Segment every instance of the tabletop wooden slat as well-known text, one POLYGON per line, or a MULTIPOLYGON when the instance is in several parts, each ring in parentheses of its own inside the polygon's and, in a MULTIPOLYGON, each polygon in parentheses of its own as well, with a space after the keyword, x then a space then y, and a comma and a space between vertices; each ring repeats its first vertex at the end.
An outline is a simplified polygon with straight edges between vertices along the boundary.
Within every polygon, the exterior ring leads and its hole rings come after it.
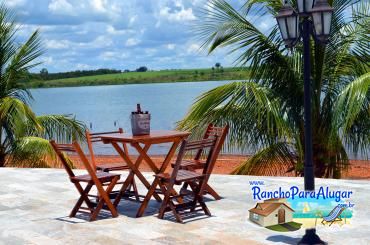
POLYGON ((191 134, 190 133, 190 132, 183 131, 167 130, 152 130, 149 135, 132 136, 134 135, 127 133, 119 133, 103 135, 102 134, 101 138, 103 142, 108 143, 112 141, 121 142, 130 142, 128 143, 137 142, 142 143, 146 142, 157 141, 163 141, 165 142, 166 140, 175 138, 180 137, 185 137, 191 134))

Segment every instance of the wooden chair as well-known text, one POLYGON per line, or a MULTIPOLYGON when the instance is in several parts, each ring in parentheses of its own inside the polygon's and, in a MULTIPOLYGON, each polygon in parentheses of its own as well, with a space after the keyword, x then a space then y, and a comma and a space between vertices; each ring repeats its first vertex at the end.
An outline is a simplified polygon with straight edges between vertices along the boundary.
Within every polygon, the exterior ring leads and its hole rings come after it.
MULTIPOLYGON (((116 208, 109 199, 109 195, 117 183, 120 178, 120 174, 113 174, 105 172, 96 172, 91 166, 87 158, 77 142, 73 142, 73 144, 58 144, 54 141, 49 141, 69 176, 70 181, 73 183, 80 194, 80 197, 69 215, 71 217, 75 217, 78 212, 87 214, 90 216, 89 220, 94 222, 105 204, 113 217, 117 217, 118 215, 116 208), (86 169, 89 174, 79 175, 75 175, 71 167, 71 161, 66 154, 66 152, 73 153, 77 153, 86 169), (91 195, 89 193, 93 186, 96 186, 98 195, 91 195), (97 204, 88 198, 92 197, 97 199, 97 204), (81 182, 87 183, 85 189, 81 185, 81 182), (81 207, 84 202, 88 207, 81 207), (107 186, 105 190, 103 187, 107 186)), ((119 195, 117 198, 121 198, 119 195)))
MULTIPOLYGON (((212 124, 209 124, 204 134, 203 139, 205 139, 217 137, 218 139, 216 143, 215 149, 213 153, 214 155, 213 159, 216 161, 221 150, 229 130, 229 126, 227 125, 224 127, 217 127, 212 124)), ((180 168, 185 169, 190 171, 194 171, 198 169, 203 169, 205 164, 205 160, 200 160, 205 149, 201 148, 196 152, 194 159, 187 159, 182 161, 180 168)), ((221 198, 217 192, 211 187, 207 183, 205 189, 205 194, 209 194, 215 198, 216 200, 220 200, 221 198)), ((182 188, 182 192, 186 191, 188 185, 186 182, 182 188)), ((214 171, 212 167, 211 172, 214 171)), ((213 167, 215 163, 212 163, 213 167)))
POLYGON ((206 205, 203 199, 203 195, 210 173, 214 163, 213 159, 215 147, 217 140, 217 135, 213 138, 205 139, 191 142, 183 141, 175 164, 171 174, 167 173, 163 173, 155 175, 155 180, 149 192, 153 192, 158 184, 161 190, 164 195, 164 199, 160 208, 158 218, 163 219, 165 212, 172 211, 177 221, 182 223, 183 221, 181 215, 185 213, 186 209, 191 211, 189 213, 197 212, 199 207, 203 210, 206 215, 211 216, 211 214, 206 205), (200 149, 204 149, 209 148, 208 158, 203 166, 203 170, 199 173, 180 168, 181 166, 185 152, 200 149), (192 191, 190 192, 178 194, 174 188, 175 185, 181 185, 186 183, 191 187, 192 191), (179 202, 179 198, 181 198, 181 202, 179 202))
MULTIPOLYGON (((102 142, 101 138, 100 136, 108 134, 119 133, 124 133, 123 129, 119 127, 118 131, 106 132, 92 133, 88 130, 87 129, 85 133, 92 164, 96 170, 100 170, 104 172, 117 171, 126 170, 130 170, 129 166, 125 163, 113 163, 97 164, 96 162, 93 145, 95 143, 102 142)), ((124 195, 129 197, 134 196, 136 200, 136 201, 140 201, 136 183, 134 178, 133 177, 131 182, 128 186, 124 194, 124 195)), ((128 155, 128 149, 126 144, 123 144, 124 153, 128 155)))

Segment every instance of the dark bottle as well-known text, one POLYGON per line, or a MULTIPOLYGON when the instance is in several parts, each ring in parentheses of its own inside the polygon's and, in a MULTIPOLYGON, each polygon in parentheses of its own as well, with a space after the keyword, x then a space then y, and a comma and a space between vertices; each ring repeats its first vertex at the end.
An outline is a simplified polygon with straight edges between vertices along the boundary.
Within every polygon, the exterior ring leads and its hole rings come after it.
POLYGON ((141 108, 140 104, 137 104, 137 114, 142 114, 141 108))

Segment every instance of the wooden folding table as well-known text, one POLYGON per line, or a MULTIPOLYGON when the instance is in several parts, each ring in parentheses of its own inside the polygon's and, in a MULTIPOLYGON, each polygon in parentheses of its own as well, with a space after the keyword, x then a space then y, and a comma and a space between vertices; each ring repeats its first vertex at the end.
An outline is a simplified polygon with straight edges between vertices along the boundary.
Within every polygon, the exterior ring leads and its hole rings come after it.
MULTIPOLYGON (((179 144, 189 136, 190 132, 167 130, 152 130, 150 135, 136 136, 127 133, 119 134, 109 134, 100 136, 104 144, 111 144, 131 169, 130 173, 120 191, 119 195, 123 195, 128 186, 132 182, 132 178, 136 175, 146 188, 149 190, 150 184, 140 171, 139 167, 143 160, 146 161, 149 166, 155 174, 162 173, 166 170, 179 144), (161 144, 164 143, 172 143, 172 144, 160 168, 158 168, 149 156, 147 152, 153 144, 161 144), (122 143, 130 144, 139 154, 135 163, 131 158, 121 147, 122 143)), ((148 203, 142 203, 137 216, 141 216, 148 203)), ((153 196, 157 201, 161 201, 161 199, 157 193, 154 193, 153 196)), ((114 201, 114 205, 118 205, 119 197, 114 201)))

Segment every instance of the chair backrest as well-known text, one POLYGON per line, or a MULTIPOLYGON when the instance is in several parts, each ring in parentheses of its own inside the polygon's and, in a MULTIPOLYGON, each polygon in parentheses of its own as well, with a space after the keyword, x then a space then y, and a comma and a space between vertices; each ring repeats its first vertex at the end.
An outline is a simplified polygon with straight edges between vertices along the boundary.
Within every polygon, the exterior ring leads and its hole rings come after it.
POLYGON ((66 154, 64 153, 68 152, 72 152, 77 153, 89 175, 91 176, 95 183, 98 181, 95 171, 92 167, 82 150, 78 143, 75 141, 71 144, 57 144, 54 140, 50 141, 50 142, 54 150, 61 161, 70 178, 76 177, 69 163, 71 160, 67 158, 66 154))
POLYGON ((209 150, 205 166, 204 167, 202 173, 205 174, 209 174, 211 164, 212 164, 215 147, 218 139, 218 136, 216 136, 211 138, 194 141, 190 141, 184 140, 181 145, 172 173, 171 178, 170 185, 172 184, 173 185, 176 179, 176 177, 180 168, 181 163, 184 156, 187 151, 190 151, 202 149, 206 149, 208 148, 209 150))
POLYGON ((57 155, 61 162, 69 177, 71 178, 75 176, 74 172, 72 170, 70 163, 71 160, 67 157, 65 153, 68 152, 76 152, 72 144, 58 144, 53 140, 51 140, 50 143, 52 146, 57 155))
POLYGON ((346 208, 343 207, 339 205, 338 205, 325 217, 329 220, 335 220, 346 208))
POLYGON ((93 143, 99 142, 103 141, 102 140, 100 136, 108 134, 120 133, 124 133, 123 129, 121 128, 120 127, 117 131, 105 132, 97 132, 93 133, 88 130, 85 131, 86 138, 90 155, 92 165, 96 170, 96 161, 93 147, 93 143))
MULTIPOLYGON (((216 160, 218 155, 221 150, 229 130, 229 126, 227 125, 224 127, 218 127, 214 126, 212 123, 208 125, 204 135, 202 139, 206 139, 211 138, 216 136, 218 137, 218 141, 216 144, 216 148, 214 152, 215 156, 216 154, 216 160)), ((203 152, 203 149, 199 149, 196 154, 194 158, 195 160, 199 160, 200 159, 203 152)))

